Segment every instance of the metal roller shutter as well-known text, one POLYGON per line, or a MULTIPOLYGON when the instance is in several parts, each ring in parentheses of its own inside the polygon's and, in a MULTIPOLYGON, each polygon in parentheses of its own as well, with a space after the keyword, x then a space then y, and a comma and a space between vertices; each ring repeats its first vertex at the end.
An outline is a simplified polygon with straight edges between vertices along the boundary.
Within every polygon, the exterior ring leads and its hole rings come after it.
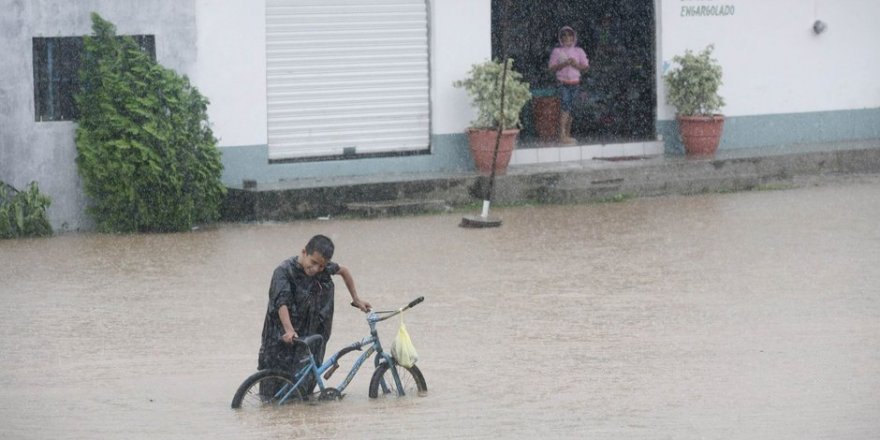
POLYGON ((273 160, 333 155, 412 151, 428 149, 429 143, 429 81, 427 8, 425 0, 267 0, 267 86, 269 158, 273 160))

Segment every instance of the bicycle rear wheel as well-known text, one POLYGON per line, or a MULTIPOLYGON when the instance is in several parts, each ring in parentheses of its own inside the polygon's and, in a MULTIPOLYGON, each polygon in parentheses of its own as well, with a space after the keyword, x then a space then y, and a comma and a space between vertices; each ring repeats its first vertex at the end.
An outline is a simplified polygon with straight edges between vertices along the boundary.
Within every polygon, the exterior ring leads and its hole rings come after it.
POLYGON ((295 383, 290 374, 277 370, 261 370, 248 377, 240 386, 234 396, 231 404, 232 408, 252 409, 270 405, 278 405, 283 398, 285 403, 304 400, 305 396, 300 389, 294 390, 290 395, 286 396, 295 383))
POLYGON ((427 387, 426 382, 420 370, 414 365, 408 368, 397 364, 390 366, 383 361, 376 369, 372 377, 369 388, 369 397, 374 398, 408 396, 417 396, 421 397, 427 395, 427 387), (400 393, 396 386, 393 374, 392 369, 396 370, 403 388, 403 394, 400 393))

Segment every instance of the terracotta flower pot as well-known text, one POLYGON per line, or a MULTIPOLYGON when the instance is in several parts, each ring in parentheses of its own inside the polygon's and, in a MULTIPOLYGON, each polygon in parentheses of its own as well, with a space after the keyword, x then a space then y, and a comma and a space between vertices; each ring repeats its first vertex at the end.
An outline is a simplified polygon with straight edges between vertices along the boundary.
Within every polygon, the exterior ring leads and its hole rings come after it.
POLYGON ((692 156, 710 156, 714 155, 718 147, 723 130, 724 116, 719 114, 709 116, 677 116, 678 123, 681 136, 687 155, 692 156))
MULTIPOLYGON (((496 144, 497 130, 469 129, 468 134, 470 148, 475 165, 480 173, 486 175, 491 175, 494 148, 496 144)), ((505 174, 515 145, 516 138, 520 130, 518 129, 503 130, 500 140, 495 170, 497 175, 505 174)))
POLYGON ((554 142, 558 140, 560 100, 557 96, 541 96, 532 99, 535 127, 540 140, 546 142, 554 142))

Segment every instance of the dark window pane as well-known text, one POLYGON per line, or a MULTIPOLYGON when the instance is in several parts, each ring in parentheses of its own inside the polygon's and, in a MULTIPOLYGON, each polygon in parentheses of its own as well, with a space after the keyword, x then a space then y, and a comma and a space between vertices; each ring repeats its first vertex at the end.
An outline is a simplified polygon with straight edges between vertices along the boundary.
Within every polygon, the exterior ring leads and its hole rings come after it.
MULTIPOLYGON (((83 50, 83 37, 54 37, 52 38, 33 38, 33 44, 35 116, 35 121, 46 121, 75 120, 79 114, 74 101, 74 96, 79 89, 79 79, 78 72, 81 65, 83 50)), ((155 61, 155 38, 151 35, 134 35, 134 39, 140 48, 147 53, 155 61)))
POLYGON ((68 120, 75 119, 78 115, 75 106, 73 97, 79 87, 78 71, 81 64, 81 56, 83 48, 83 40, 80 38, 61 38, 59 50, 54 59, 57 63, 53 71, 58 75, 52 79, 56 81, 57 93, 56 120, 68 120))

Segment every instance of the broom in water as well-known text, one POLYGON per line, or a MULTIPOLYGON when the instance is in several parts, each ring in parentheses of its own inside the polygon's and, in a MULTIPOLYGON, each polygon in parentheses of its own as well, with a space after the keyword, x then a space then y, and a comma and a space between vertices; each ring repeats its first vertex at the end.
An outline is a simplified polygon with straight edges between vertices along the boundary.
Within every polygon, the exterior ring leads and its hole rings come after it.
POLYGON ((489 216, 491 200, 493 192, 496 172, 496 165, 501 136, 503 131, 504 111, 505 87, 508 65, 508 60, 505 59, 504 66, 501 77, 501 112, 495 142, 490 175, 483 202, 481 215, 477 216, 464 216, 459 226, 471 228, 497 227, 502 224, 501 218, 489 216))
POLYGON ((489 212, 494 185, 496 172, 496 165, 501 136, 504 126, 504 109, 506 80, 509 63, 506 52, 506 46, 504 40, 504 28, 505 20, 502 18, 501 23, 500 36, 502 51, 503 68, 501 77, 500 98, 500 114, 494 148, 491 170, 488 184, 486 189, 482 207, 482 213, 478 216, 464 216, 458 226, 469 228, 499 227, 502 223, 500 218, 490 216, 489 212))

